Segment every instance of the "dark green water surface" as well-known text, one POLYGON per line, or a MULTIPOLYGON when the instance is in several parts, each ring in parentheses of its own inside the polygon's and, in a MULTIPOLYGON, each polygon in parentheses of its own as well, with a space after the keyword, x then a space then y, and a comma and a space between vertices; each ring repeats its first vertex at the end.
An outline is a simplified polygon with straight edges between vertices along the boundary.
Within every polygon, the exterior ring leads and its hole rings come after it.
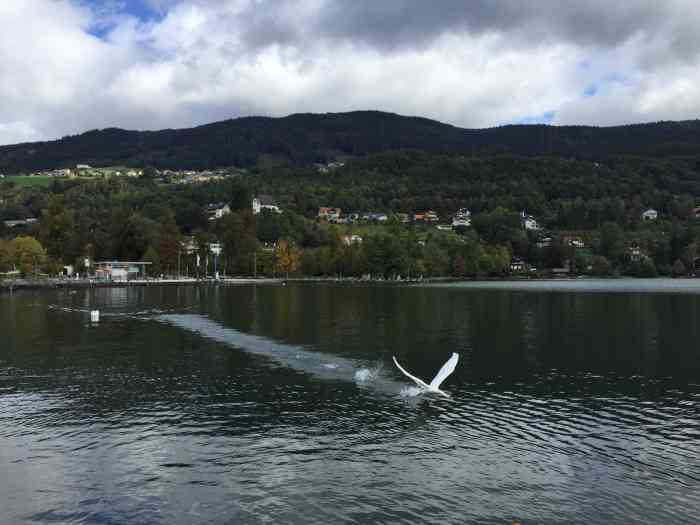
POLYGON ((140 288, 37 292, 0 295, 0 524, 34 524, 423 523, 509 524, 515 516, 526 524, 696 524, 700 499, 700 282, 684 280, 475 283, 407 287, 312 284, 140 288), (391 363, 392 354, 413 374, 429 381, 454 350, 462 355, 456 371, 442 386, 452 397, 419 394, 391 363), (91 308, 102 311, 98 325, 88 321, 91 308))

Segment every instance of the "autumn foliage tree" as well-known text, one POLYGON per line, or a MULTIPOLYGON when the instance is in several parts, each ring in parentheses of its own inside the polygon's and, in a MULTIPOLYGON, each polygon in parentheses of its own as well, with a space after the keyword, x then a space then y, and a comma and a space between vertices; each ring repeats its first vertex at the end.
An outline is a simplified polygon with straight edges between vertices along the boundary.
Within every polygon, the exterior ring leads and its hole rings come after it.
POLYGON ((282 240, 278 242, 275 252, 276 260, 275 267, 277 272, 285 274, 288 279, 290 273, 295 273, 300 266, 302 254, 301 250, 292 242, 286 240, 282 240))
POLYGON ((48 260, 47 252, 37 240, 31 237, 16 237, 10 244, 11 262, 24 276, 33 275, 39 273, 48 260))

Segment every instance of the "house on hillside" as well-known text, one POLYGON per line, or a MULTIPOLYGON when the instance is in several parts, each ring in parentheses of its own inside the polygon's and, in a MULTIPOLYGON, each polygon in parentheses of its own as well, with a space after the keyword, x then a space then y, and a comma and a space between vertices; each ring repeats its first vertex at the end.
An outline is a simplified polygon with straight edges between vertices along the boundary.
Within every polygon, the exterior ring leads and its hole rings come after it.
POLYGON ((581 237, 572 235, 562 235, 562 244, 577 249, 581 248, 585 248, 585 244, 581 237))
POLYGON ((417 212, 413 214, 413 222, 439 222, 439 218, 438 213, 432 210, 421 212, 417 212))
POLYGON ((374 222, 384 222, 388 221, 388 216, 384 213, 373 212, 369 212, 367 215, 367 220, 374 222))
POLYGON ((337 161, 335 162, 330 162, 326 164, 318 163, 314 164, 314 166, 319 173, 323 173, 325 174, 343 167, 346 163, 337 161))
POLYGON ((336 222, 340 217, 342 212, 340 208, 330 207, 320 207, 318 213, 318 218, 323 220, 327 220, 329 222, 336 222))
POLYGON ((526 214, 526 212, 522 210, 521 217, 521 221, 525 229, 531 231, 538 231, 542 229, 542 228, 538 223, 536 219, 531 215, 526 214))
POLYGON ((536 245, 537 247, 541 249, 550 247, 552 245, 553 239, 551 236, 542 236, 537 240, 536 245))
POLYGON ((657 220, 658 218, 658 214, 657 210, 651 208, 649 209, 648 209, 642 213, 642 220, 646 221, 650 221, 657 220))
POLYGON ((471 227, 471 213, 469 210, 462 208, 453 216, 452 223, 452 228, 465 227, 471 227))
POLYGON ((257 215, 264 210, 270 211, 274 213, 281 214, 282 212, 276 203, 273 197, 269 195, 259 195, 253 199, 252 204, 253 213, 257 215))
POLYGON ((361 236, 357 235, 345 235, 342 239, 343 243, 347 246, 349 246, 355 244, 360 244, 363 242, 363 238, 361 236))
POLYGON ((206 206, 206 211, 209 221, 213 221, 218 220, 231 213, 230 205, 223 203, 214 203, 206 206))
POLYGON ((642 251, 641 247, 636 244, 632 244, 627 250, 630 261, 634 262, 638 262, 643 260, 647 258, 647 255, 642 251))
POLYGON ((3 221, 5 226, 8 228, 23 227, 30 226, 37 223, 39 219, 33 218, 26 218, 28 219, 10 220, 3 221))

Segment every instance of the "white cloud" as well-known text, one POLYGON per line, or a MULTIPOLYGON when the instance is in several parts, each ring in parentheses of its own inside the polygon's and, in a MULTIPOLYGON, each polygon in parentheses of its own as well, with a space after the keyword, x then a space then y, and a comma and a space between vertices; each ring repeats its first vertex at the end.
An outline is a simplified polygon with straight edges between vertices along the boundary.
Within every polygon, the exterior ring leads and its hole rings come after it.
MULTIPOLYGON (((142 129, 189 126, 249 114, 281 116, 289 113, 378 109, 428 117, 467 127, 494 126, 552 112, 556 123, 614 124, 649 120, 694 118, 700 109, 700 60, 693 50, 695 24, 680 17, 681 0, 671 0, 670 12, 640 1, 637 9, 613 9, 620 19, 634 15, 640 24, 636 29, 625 22, 617 39, 611 22, 601 29, 598 42, 592 29, 582 29, 575 39, 576 25, 559 9, 551 22, 531 11, 520 26, 511 20, 504 21, 486 10, 499 2, 479 3, 483 22, 478 28, 468 16, 459 24, 442 21, 441 13, 430 19, 431 32, 412 37, 413 22, 396 28, 393 35, 382 35, 387 28, 368 18, 368 28, 358 29, 358 10, 350 10, 347 21, 328 19, 336 0, 279 0, 274 11, 266 0, 195 0, 187 2, 151 0, 164 16, 146 23, 112 8, 97 10, 78 0, 25 0, 0 4, 0 143, 54 138, 98 127, 115 126, 142 129), (107 26, 111 29, 99 38, 89 31, 107 26), (598 89, 593 97, 582 94, 592 85, 598 89), (547 23, 559 24, 559 30, 547 32, 547 23), (650 20, 659 21, 654 32, 650 20), (525 27, 533 33, 523 37, 525 27)), ((383 3, 383 17, 398 16, 383 3)), ((577 16, 585 20, 590 13, 577 9, 577 16)))

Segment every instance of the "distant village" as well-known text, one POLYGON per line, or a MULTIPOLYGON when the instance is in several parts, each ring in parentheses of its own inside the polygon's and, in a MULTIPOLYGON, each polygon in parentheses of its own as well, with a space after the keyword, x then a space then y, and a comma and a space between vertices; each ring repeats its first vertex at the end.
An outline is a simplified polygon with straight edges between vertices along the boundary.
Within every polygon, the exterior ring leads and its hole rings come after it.
MULTIPOLYGON (((374 211, 359 213, 355 212, 344 214, 342 209, 335 207, 319 207, 316 220, 338 225, 385 224, 392 218, 403 224, 411 224, 434 228, 440 231, 450 231, 459 232, 472 226, 472 214, 470 210, 463 208, 450 216, 440 217, 436 211, 428 210, 419 212, 390 214, 374 211)), ((523 229, 534 234, 536 239, 535 245, 541 249, 551 247, 555 239, 552 233, 543 228, 534 216, 522 211, 520 215, 521 224, 523 229)), ((268 195, 261 195, 253 199, 252 204, 253 213, 258 214, 264 211, 278 214, 283 213, 274 198, 268 195)), ((574 251, 587 249, 587 244, 581 235, 562 233, 559 237, 559 242, 574 251)), ((523 258, 513 256, 510 266, 510 271, 515 274, 536 272, 537 268, 527 263, 523 258)), ((231 212, 230 207, 222 203, 207 206, 210 221, 217 220, 231 212)), ((638 245, 633 244, 627 248, 630 261, 643 261, 647 256, 638 245)), ((360 244, 364 240, 362 236, 355 234, 342 235, 342 240, 345 245, 360 244)), ((641 214, 642 221, 656 221, 659 217, 658 210, 648 209, 641 214)), ((569 265, 559 268, 554 268, 551 273, 563 275, 570 273, 569 265)), ((696 217, 700 219, 700 206, 695 211, 696 217)), ((213 249, 221 249, 218 242, 212 245, 213 249)), ((190 239, 189 245, 192 250, 195 242, 190 239)), ((417 241, 424 246, 425 241, 417 241)))
MULTIPOLYGON (((362 244, 367 227, 396 223, 420 227, 423 232, 432 230, 464 234, 472 225, 472 212, 465 207, 448 214, 440 214, 434 210, 389 213, 379 210, 345 212, 329 203, 329 205, 319 207, 316 216, 317 222, 341 226, 341 241, 348 246, 362 244)), ((36 171, 23 175, 30 178, 78 179, 124 177, 129 178, 148 177, 162 184, 197 184, 223 180, 245 174, 246 170, 234 168, 201 171, 140 169, 117 167, 98 168, 85 164, 79 164, 72 168, 36 171)), ((587 250, 590 241, 579 232, 551 232, 542 226, 536 217, 523 210, 520 214, 520 224, 535 246, 540 249, 549 248, 555 243, 565 247, 574 255, 579 250, 587 250)), ((282 214, 283 210, 273 196, 261 194, 254 197, 251 203, 252 212, 256 215, 263 213, 282 214)), ((125 267, 117 262, 98 269, 109 279, 119 279, 126 270, 126 277, 144 272, 144 266, 134 265, 125 267)), ((224 202, 212 202, 203 207, 209 222, 217 221, 232 213, 230 205, 224 202)), ((512 256, 509 271, 514 274, 530 274, 539 270, 522 257, 512 256)), ((3 220, 6 229, 29 229, 38 222, 36 216, 3 220)), ((644 261, 648 256, 640 246, 633 244, 626 247, 629 261, 644 261)), ((197 253, 199 249, 193 237, 183 237, 181 244, 182 252, 188 256, 197 253)), ((327 164, 316 164, 315 168, 318 173, 329 173, 344 166, 343 162, 332 162, 327 164)), ((223 251, 223 244, 215 239, 209 245, 209 253, 216 259, 223 251)), ((657 221, 660 213, 654 209, 645 209, 641 215, 642 221, 657 221)), ((564 275, 570 273, 570 261, 563 268, 552 268, 551 273, 564 275)), ((74 271, 72 266, 65 266, 66 275, 72 275, 74 271)), ((275 250, 275 244, 262 246, 262 250, 275 250)), ((700 207, 694 210, 696 218, 700 218, 700 207)), ((418 239, 418 243, 424 246, 426 241, 418 239)), ((0 178, 7 178, 1 173, 0 178)))
MULTIPOLYGON (((94 167, 87 164, 78 164, 73 168, 66 168, 47 170, 40 170, 18 174, 25 177, 36 178, 69 179, 109 178, 116 177, 140 178, 144 175, 144 169, 121 167, 94 167)), ((223 168, 212 170, 197 171, 189 170, 161 170, 153 169, 153 178, 163 183, 176 184, 191 184, 217 181, 247 173, 247 169, 239 168, 223 168)), ((0 179, 6 178, 6 174, 0 174, 0 179)))

